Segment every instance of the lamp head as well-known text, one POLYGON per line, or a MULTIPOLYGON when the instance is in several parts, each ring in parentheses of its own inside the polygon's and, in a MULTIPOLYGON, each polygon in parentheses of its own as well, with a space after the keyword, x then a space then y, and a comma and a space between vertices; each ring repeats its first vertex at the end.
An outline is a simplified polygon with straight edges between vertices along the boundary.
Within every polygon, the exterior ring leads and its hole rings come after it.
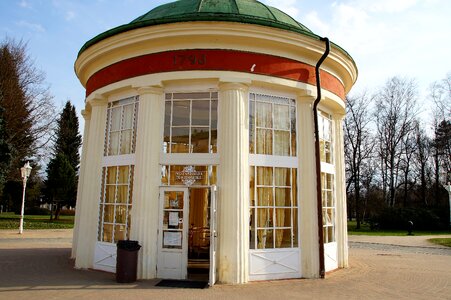
POLYGON ((28 178, 30 176, 32 168, 29 163, 30 162, 26 162, 22 168, 21 169, 21 175, 23 179, 26 178, 28 178))

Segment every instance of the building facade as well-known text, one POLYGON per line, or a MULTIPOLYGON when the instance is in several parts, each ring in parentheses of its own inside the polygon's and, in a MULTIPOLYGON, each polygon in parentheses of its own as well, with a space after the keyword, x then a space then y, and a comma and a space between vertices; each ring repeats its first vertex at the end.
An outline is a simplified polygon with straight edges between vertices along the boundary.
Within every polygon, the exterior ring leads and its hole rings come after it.
POLYGON ((128 24, 112 29, 90 40, 83 46, 75 63, 76 74, 86 90, 85 123, 72 254, 77 268, 89 268, 115 272, 116 241, 126 239, 138 240, 141 245, 138 262, 138 279, 171 278, 180 279, 206 276, 211 282, 240 283, 256 280, 291 278, 316 278, 321 276, 321 260, 327 271, 348 266, 343 134, 342 124, 345 113, 345 96, 357 79, 357 69, 350 55, 334 43, 321 68, 321 100, 318 106, 322 207, 318 210, 313 103, 317 97, 316 65, 325 51, 325 43, 318 36, 283 12, 256 1, 244 0, 182 0, 157 7, 128 24), (324 257, 320 256, 320 240, 324 246, 324 257))

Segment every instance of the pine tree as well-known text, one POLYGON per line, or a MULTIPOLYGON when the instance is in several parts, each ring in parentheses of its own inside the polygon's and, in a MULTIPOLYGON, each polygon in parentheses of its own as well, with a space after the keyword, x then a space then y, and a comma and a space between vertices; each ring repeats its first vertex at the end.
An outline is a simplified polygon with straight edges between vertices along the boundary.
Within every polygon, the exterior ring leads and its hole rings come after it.
POLYGON ((57 125, 55 136, 56 137, 53 149, 55 157, 58 154, 64 154, 67 158, 72 167, 76 171, 78 171, 79 164, 80 162, 79 149, 81 145, 81 136, 79 133, 79 123, 75 108, 68 100, 58 120, 57 125))
POLYGON ((55 219, 58 219, 59 214, 61 207, 65 205, 74 206, 76 197, 77 183, 76 173, 66 156, 62 153, 58 153, 55 157, 51 159, 47 167, 47 180, 45 181, 46 187, 46 197, 56 206, 55 219))
POLYGON ((77 174, 80 159, 79 154, 79 149, 81 145, 81 137, 78 131, 79 125, 78 118, 76 114, 75 108, 68 100, 58 119, 53 148, 53 155, 47 167, 46 195, 50 202, 56 205, 55 219, 57 219, 62 206, 66 205, 71 206, 75 206, 78 179, 77 174))

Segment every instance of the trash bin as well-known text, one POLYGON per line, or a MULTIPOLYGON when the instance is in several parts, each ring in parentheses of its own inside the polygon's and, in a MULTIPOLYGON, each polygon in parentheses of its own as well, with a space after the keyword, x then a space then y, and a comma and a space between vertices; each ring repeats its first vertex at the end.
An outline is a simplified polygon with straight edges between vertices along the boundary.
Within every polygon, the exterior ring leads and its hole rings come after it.
POLYGON ((117 249, 116 272, 116 281, 119 283, 130 283, 136 281, 137 271, 137 264, 138 252, 141 247, 138 243, 138 241, 126 240, 119 240, 117 243, 117 249))

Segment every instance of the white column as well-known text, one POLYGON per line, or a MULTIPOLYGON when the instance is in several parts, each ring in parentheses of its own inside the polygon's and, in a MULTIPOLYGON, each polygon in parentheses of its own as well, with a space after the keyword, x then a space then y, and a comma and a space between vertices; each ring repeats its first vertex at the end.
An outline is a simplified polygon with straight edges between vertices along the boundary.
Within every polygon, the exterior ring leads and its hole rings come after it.
POLYGON ((249 132, 248 87, 245 83, 220 83, 219 118, 219 151, 220 155, 219 178, 219 200, 218 204, 219 224, 219 282, 233 284, 248 282, 249 217, 249 165, 248 161, 249 147, 249 132))
POLYGON ((301 263, 302 277, 307 278, 319 278, 319 252, 317 196, 316 193, 316 166, 315 162, 314 129, 313 103, 315 99, 309 92, 298 96, 297 100, 298 152, 299 163, 298 172, 298 179, 300 227, 301 263))
POLYGON ((72 249, 71 258, 75 258, 76 257, 78 242, 79 233, 80 217, 82 208, 82 204, 83 182, 83 178, 85 177, 86 161, 86 154, 88 146, 88 142, 89 130, 90 126, 91 112, 84 109, 81 113, 84 119, 84 129, 83 140, 82 153, 80 161, 79 175, 78 182, 77 193, 76 206, 75 221, 73 233, 72 249))
POLYGON ((334 143, 335 168, 336 172, 335 174, 336 182, 336 227, 338 266, 340 268, 348 267, 348 245, 347 222, 346 184, 345 171, 344 148, 343 121, 345 114, 334 114, 333 119, 335 132, 334 143))
POLYGON ((84 172, 82 181, 81 207, 78 229, 79 235, 77 240, 75 268, 89 268, 93 266, 94 249, 97 240, 100 196, 102 167, 102 160, 104 149, 106 119, 107 99, 101 96, 97 96, 87 104, 92 106, 91 118, 87 143, 85 164, 90 170, 84 172))
POLYGON ((142 247, 139 253, 138 270, 138 278, 145 279, 156 278, 157 248, 157 234, 159 214, 159 187, 161 184, 161 170, 159 166, 159 155, 161 151, 163 138, 164 106, 163 89, 158 87, 141 87, 137 89, 139 94, 139 105, 135 156, 136 154, 135 166, 133 194, 131 234, 131 239, 138 240, 142 247))

